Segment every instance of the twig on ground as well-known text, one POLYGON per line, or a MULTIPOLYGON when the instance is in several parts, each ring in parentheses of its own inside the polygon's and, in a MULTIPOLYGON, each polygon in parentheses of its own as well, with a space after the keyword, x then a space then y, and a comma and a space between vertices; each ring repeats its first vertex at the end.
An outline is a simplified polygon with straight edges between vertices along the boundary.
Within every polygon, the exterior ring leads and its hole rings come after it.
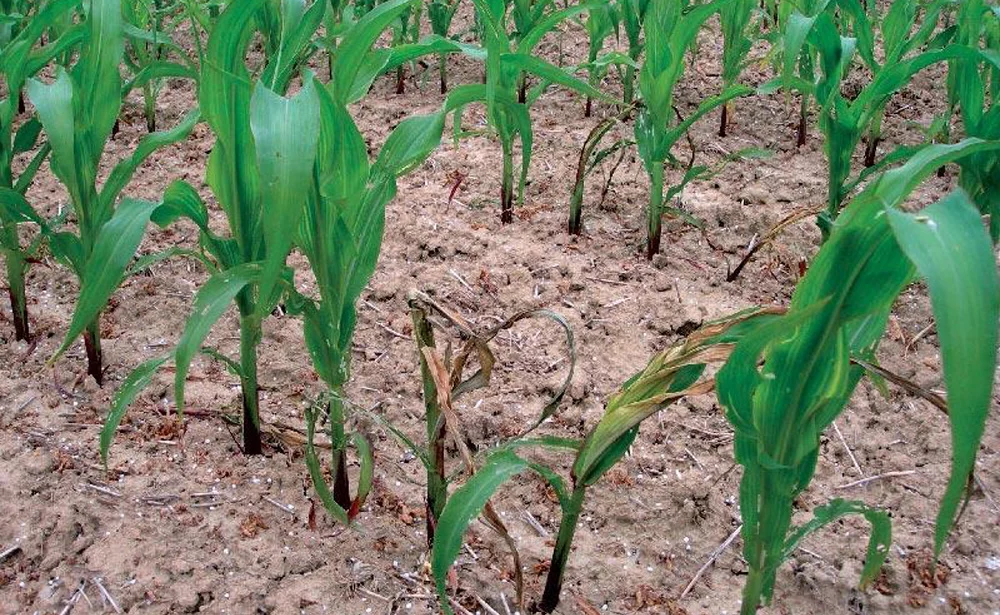
POLYGON ((848 444, 843 434, 835 421, 832 424, 834 430, 841 442, 859 476, 863 478, 865 475, 860 466, 852 450, 848 444))
POLYGON ((15 545, 0 552, 0 563, 2 563, 21 552, 22 550, 20 546, 15 545))
POLYGON ((477 595, 476 599, 480 606, 490 615, 500 615, 500 613, 490 606, 484 599, 477 595))
POLYGON ((894 471, 868 477, 849 483, 835 487, 837 489, 845 489, 863 485, 880 479, 895 477, 911 475, 916 473, 915 469, 906 471, 894 471))
POLYGON ((122 494, 112 489, 94 484, 89 482, 80 484, 85 488, 89 488, 103 494, 113 497, 117 498, 121 498, 122 494))
POLYGON ((82 580, 76 591, 72 595, 69 599, 59 615, 69 615, 77 602, 84 596, 83 590, 87 580, 82 580))
POLYGON ((394 330, 386 325, 376 321, 376 325, 385 331, 398 338, 409 341, 411 340, 411 337, 400 332, 394 330))
POLYGON ((549 533, 537 520, 530 512, 531 511, 523 510, 522 515, 525 520, 535 531, 540 537, 548 537, 549 533))
POLYGON ((100 577, 92 577, 91 581, 98 589, 102 597, 102 601, 110 605, 116 613, 121 614, 123 612, 118 604, 103 585, 101 581, 100 577))
POLYGON ((684 598, 691 590, 707 569, 714 563, 739 535, 743 526, 741 523, 710 555, 708 559, 699 569, 687 585, 680 595, 680 598, 684 598))
POLYGON ((278 501, 267 496, 263 496, 262 499, 267 502, 285 512, 294 516, 296 515, 295 510, 289 505, 284 504, 278 501))
POLYGON ((504 609, 506 615, 513 615, 507 602, 505 594, 502 591, 500 594, 501 603, 504 609))

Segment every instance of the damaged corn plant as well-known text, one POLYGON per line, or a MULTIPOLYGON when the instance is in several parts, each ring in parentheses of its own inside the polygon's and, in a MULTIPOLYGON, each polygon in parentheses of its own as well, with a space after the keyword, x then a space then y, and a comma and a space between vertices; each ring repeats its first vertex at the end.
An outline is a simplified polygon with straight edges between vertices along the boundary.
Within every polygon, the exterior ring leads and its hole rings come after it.
POLYGON ((737 341, 775 319, 782 310, 752 309, 706 325, 678 344, 654 356, 646 367, 631 378, 608 400, 603 417, 582 440, 547 435, 517 438, 501 445, 487 456, 475 473, 451 495, 443 509, 433 544, 432 567, 443 611, 452 613, 447 590, 448 571, 458 557, 467 528, 505 483, 524 473, 537 474, 556 493, 561 517, 542 596, 537 604, 542 612, 550 613, 558 606, 573 541, 588 491, 625 456, 638 434, 643 422, 684 397, 709 393, 714 385, 712 376, 705 368, 724 362, 737 341), (559 473, 559 469, 534 460, 524 450, 545 449, 551 452, 573 455, 568 481, 559 473))

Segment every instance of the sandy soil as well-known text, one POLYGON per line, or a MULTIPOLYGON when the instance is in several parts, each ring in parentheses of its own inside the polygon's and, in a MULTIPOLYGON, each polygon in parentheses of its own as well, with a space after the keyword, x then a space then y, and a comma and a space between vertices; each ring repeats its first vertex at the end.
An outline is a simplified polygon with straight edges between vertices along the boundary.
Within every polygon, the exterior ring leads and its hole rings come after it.
MULTIPOLYGON (((73 614, 108 612, 100 587, 127 613, 430 613, 436 610, 423 531, 422 466, 383 429, 361 422, 377 446, 376 487, 353 532, 333 524, 315 504, 300 452, 271 439, 266 457, 244 459, 221 417, 239 410, 237 383, 220 365, 199 359, 191 371, 188 414, 179 422, 170 412, 168 372, 133 406, 113 447, 108 474, 100 467, 96 437, 111 395, 129 369, 175 342, 205 271, 186 261, 171 261, 125 283, 103 319, 108 381, 102 390, 86 377, 82 344, 46 369, 72 312, 77 283, 49 258, 30 271, 30 307, 37 345, 15 344, 5 303, 0 321, 0 547, 20 546, 20 552, 0 563, 0 613, 61 613, 85 580, 73 614)), ((626 156, 602 207, 597 207, 601 169, 588 186, 584 237, 570 238, 565 231, 568 196, 580 144, 607 108, 597 104, 595 118, 584 118, 581 99, 553 90, 534 107, 536 149, 525 203, 515 224, 502 228, 498 222, 499 143, 486 136, 444 145, 418 170, 400 181, 399 197, 391 204, 380 265, 360 304, 350 396, 362 408, 380 403, 386 418, 415 437, 422 433, 420 383, 405 298, 409 288, 424 289, 482 327, 525 306, 544 306, 562 313, 574 327, 579 360, 569 395, 546 432, 579 438, 598 421, 606 397, 653 355, 704 321, 755 304, 784 304, 819 238, 806 221, 759 255, 734 284, 724 281, 750 239, 796 208, 824 201, 824 158, 815 131, 804 149, 793 148, 797 105, 778 96, 740 100, 735 105, 730 137, 718 139, 715 114, 692 132, 701 160, 713 162, 747 146, 773 150, 770 159, 729 164, 717 177, 690 185, 677 204, 708 223, 704 233, 677 221, 667 222, 662 254, 649 263, 642 256, 646 180, 635 154, 626 156)), ((772 614, 1000 613, 1000 443, 993 420, 978 457, 981 486, 948 544, 936 577, 929 570, 932 524, 950 461, 946 420, 931 405, 895 390, 887 400, 866 382, 824 441, 815 481, 800 502, 800 516, 833 497, 846 496, 885 506, 894 516, 894 546, 883 576, 867 594, 855 590, 867 537, 862 523, 846 521, 810 539, 780 571, 772 614)), ((681 591, 739 524, 730 430, 713 397, 685 401, 645 425, 631 454, 592 491, 572 553, 560 613, 735 614, 746 569, 737 538, 681 599, 681 591)), ((530 320, 499 337, 493 386, 462 399, 460 412, 474 444, 484 448, 526 426, 564 373, 562 337, 556 327, 530 320)), ((320 390, 302 347, 300 323, 288 316, 268 320, 260 359, 265 423, 302 426, 302 406, 320 390)), ((539 597, 559 512, 537 480, 526 478, 504 489, 494 502, 521 547, 529 600, 539 597), (545 535, 526 521, 530 512, 545 535)), ((931 388, 941 388, 939 357, 926 294, 918 287, 902 295, 880 355, 885 366, 931 388)), ((513 600, 511 561, 498 539, 476 523, 457 567, 457 600, 472 612, 500 611, 513 600)), ((408 79, 406 95, 395 95, 393 78, 384 78, 353 112, 374 150, 400 118, 440 105, 435 70, 408 79)), ((153 155, 126 191, 130 195, 156 199, 169 182, 180 177, 202 187, 204 163, 213 139, 201 125, 187 141, 153 155)), ((929 72, 890 104, 884 148, 913 141, 941 108, 940 73, 929 72)), ((709 28, 677 101, 684 112, 718 89, 719 37, 709 28)), ((108 158, 126 156, 145 131, 139 100, 130 100, 108 158)), ((171 82, 159 101, 160 123, 169 126, 193 103, 191 86, 171 82)), ((46 168, 29 196, 52 214, 67 197, 46 168)), ((142 252, 196 243, 192 227, 151 231, 142 252)), ((585 35, 576 26, 541 47, 548 56, 581 57, 585 35)), ((217 326, 209 343, 235 355, 235 318, 230 315, 217 326)), ((452 84, 476 80, 480 69, 463 59, 450 60, 452 84)), ((953 175, 928 181, 916 199, 926 203, 955 185, 953 175)), ((465 126, 484 125, 482 109, 469 109, 465 126)), ((745 79, 760 84, 768 71, 754 65, 745 79)), ((571 459, 549 458, 566 472, 571 459)))

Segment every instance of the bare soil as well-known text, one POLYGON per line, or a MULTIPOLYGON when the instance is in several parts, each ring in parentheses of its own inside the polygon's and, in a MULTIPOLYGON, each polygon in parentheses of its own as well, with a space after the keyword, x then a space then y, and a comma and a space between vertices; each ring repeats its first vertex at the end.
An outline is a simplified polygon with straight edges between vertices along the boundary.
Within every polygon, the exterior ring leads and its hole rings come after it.
MULTIPOLYGON (((131 409, 111 451, 109 472, 101 467, 96 441, 111 395, 129 370, 175 343, 205 272, 191 261, 171 260, 125 282, 103 318, 108 383, 101 390, 87 377, 82 344, 46 368, 71 316, 77 282, 49 258, 31 269, 29 307, 37 344, 15 343, 6 303, 0 314, 0 545, 21 549, 0 564, 0 613, 62 613, 82 584, 72 614, 112 612, 102 587, 124 613, 434 613, 437 608, 428 566, 423 513, 423 468, 386 430, 358 419, 377 447, 376 486, 353 531, 333 524, 315 501, 299 449, 271 436, 264 457, 243 458, 223 415, 239 414, 238 383, 221 365, 200 358, 191 369, 187 414, 180 420, 171 412, 170 373, 163 373, 131 409)), ((646 177, 634 152, 625 157, 602 207, 598 207, 602 167, 588 185, 583 237, 566 235, 567 204, 578 152, 587 132, 611 109, 597 103, 595 118, 583 118, 583 100, 553 89, 533 108, 535 148, 526 198, 513 225, 499 225, 499 144, 487 135, 444 145, 401 183, 389 210, 380 265, 360 305, 350 397, 360 408, 380 405, 383 416, 416 439, 422 434, 420 380, 405 298, 409 289, 422 289, 484 328, 524 307, 543 306, 559 312, 573 325, 579 359, 568 397, 544 432, 581 438, 600 418, 604 400, 651 357, 703 322, 752 305, 784 304, 820 239, 811 222, 802 222, 757 256, 734 284, 724 281, 751 239, 797 208, 824 202, 825 159, 814 128, 806 147, 794 148, 797 102, 777 95, 736 101, 728 138, 717 138, 717 113, 699 123, 691 134, 700 160, 714 163, 745 147, 769 148, 771 158, 730 163, 714 178, 690 185, 676 204, 706 223, 704 232, 675 219, 666 223, 662 254, 649 263, 643 256, 646 177)), ((930 404, 893 389, 887 399, 863 382, 848 409, 824 438, 815 482, 799 503, 798 519, 834 496, 856 498, 888 508, 894 520, 894 545, 884 574, 867 593, 856 589, 867 539, 865 525, 850 519, 808 540, 779 573, 772 614, 999 613, 1000 609, 1000 436, 992 419, 979 455, 978 489, 948 544, 936 574, 930 568, 933 521, 951 459, 947 420, 930 404)), ((591 492, 570 560, 561 613, 736 614, 746 569, 737 537, 682 598, 682 591, 739 523, 737 488, 741 470, 732 467, 731 430, 712 396, 687 400, 646 423, 630 455, 591 492)), ((498 364, 491 387, 464 397, 459 409, 472 442, 482 449, 528 426, 566 370, 561 332, 543 321, 526 321, 497 339, 498 364)), ((261 354, 263 423, 302 428, 303 406, 321 390, 302 346, 300 322, 286 315, 267 320, 261 354)), ((540 595, 559 510, 539 481, 528 476, 503 489, 494 502, 521 548, 529 602, 540 595), (542 536, 525 518, 530 513, 545 531, 542 536)), ((942 388, 937 342, 925 291, 915 286, 898 303, 879 357, 885 366, 933 390, 942 388)), ((475 523, 454 575, 457 600, 472 613, 515 608, 510 556, 486 527, 475 523)), ((396 95, 394 76, 383 78, 353 112, 374 151, 401 118, 440 106, 435 66, 408 76, 406 94, 396 95)), ((128 195, 156 199, 175 178, 190 181, 212 202, 202 178, 212 136, 203 124, 188 141, 154 154, 127 189, 128 195)), ((942 72, 928 71, 890 104, 882 150, 920 140, 920 131, 942 107, 942 72)), ((682 114, 719 89, 719 31, 708 28, 676 102, 682 114)), ((130 153, 145 130, 140 101, 130 100, 107 157, 114 161, 130 153)), ((175 123, 195 101, 190 84, 170 83, 159 100, 160 125, 175 123)), ((575 25, 543 44, 543 54, 569 62, 584 55, 585 34, 575 25)), ((68 198, 46 168, 29 197, 52 215, 68 198)), ((193 227, 151 231, 141 252, 197 243, 193 227)), ((209 344, 233 356, 238 346, 234 314, 217 325, 209 344)), ((956 185, 951 173, 928 181, 915 200, 928 203, 956 185)), ((451 58, 450 83, 474 82, 482 75, 471 61, 451 58)), ((754 85, 769 79, 769 69, 755 63, 744 78, 754 85)), ((481 108, 466 113, 465 127, 486 126, 481 108)), ((568 473, 570 458, 546 459, 568 473)))

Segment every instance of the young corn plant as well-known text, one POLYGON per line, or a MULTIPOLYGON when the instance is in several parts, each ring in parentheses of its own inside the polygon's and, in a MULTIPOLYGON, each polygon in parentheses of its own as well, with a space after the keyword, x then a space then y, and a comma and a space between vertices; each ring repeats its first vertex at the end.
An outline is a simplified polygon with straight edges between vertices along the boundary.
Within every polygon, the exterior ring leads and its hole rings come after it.
POLYGON ((292 3, 286 3, 281 15, 279 52, 267 59, 254 76, 246 64, 248 49, 261 23, 258 18, 266 0, 251 0, 226 6, 210 35, 198 81, 200 110, 216 137, 205 177, 228 222, 228 236, 218 235, 209 225, 208 210, 195 188, 180 180, 169 187, 152 219, 163 227, 182 217, 191 220, 199 229, 200 259, 211 275, 194 296, 194 307, 174 352, 143 363, 127 377, 113 402, 101 436, 101 453, 106 459, 111 440, 129 404, 166 362, 173 358, 175 366, 174 390, 177 409, 183 411, 185 383, 193 358, 200 352, 223 361, 240 379, 241 390, 243 450, 246 455, 261 454, 257 352, 261 341, 263 322, 277 306, 290 271, 284 266, 305 211, 306 198, 301 187, 309 183, 317 153, 321 122, 319 85, 308 74, 300 90, 292 97, 282 96, 297 69, 322 15, 304 19, 292 3), (202 344, 215 324, 234 302, 239 316, 239 358, 235 361, 202 344))
POLYGON ((54 58, 79 41, 84 31, 80 28, 67 32, 43 45, 37 45, 45 32, 65 14, 72 13, 77 3, 67 0, 48 2, 34 11, 30 5, 4 7, 5 22, 0 28, 0 72, 7 86, 6 97, 0 100, 0 249, 4 256, 15 339, 29 341, 31 337, 25 283, 25 279, 32 254, 32 246, 22 246, 18 224, 33 223, 43 229, 47 228, 46 222, 27 202, 25 194, 50 150, 48 143, 43 143, 20 173, 14 173, 14 157, 30 152, 38 143, 42 126, 36 118, 30 118, 15 128, 26 80, 34 76, 54 58))
MULTIPOLYGON (((751 19, 756 7, 756 2, 752 0, 735 0, 724 5, 719 11, 723 37, 722 78, 723 90, 733 86, 739 78, 747 62, 752 43, 749 33, 751 19)), ((718 136, 726 138, 728 128, 731 104, 727 103, 722 106, 718 136)))
MULTIPOLYGON (((450 31, 452 22, 460 4, 460 0, 431 0, 427 5, 427 11, 432 33, 444 39, 450 38, 450 31)), ((448 89, 446 54, 442 53, 438 57, 438 64, 440 88, 441 95, 447 93, 448 89)))
POLYGON ((991 243, 976 207, 960 190, 913 214, 900 209, 913 189, 941 165, 977 153, 991 152, 996 157, 1000 143, 970 138, 954 145, 928 145, 901 167, 885 173, 850 202, 796 289, 787 314, 742 338, 717 376, 718 396, 735 431, 735 459, 744 469, 739 492, 745 557, 749 567, 740 615, 751 615, 772 598, 777 570, 804 537, 848 514, 862 514, 873 526, 861 579, 862 587, 873 581, 889 553, 890 530, 888 513, 860 502, 835 501, 816 510, 812 522, 792 528, 793 504, 814 477, 821 434, 844 409, 864 372, 863 363, 876 363, 875 354, 897 296, 914 280, 922 277, 929 290, 940 343, 952 440, 952 468, 936 521, 934 539, 935 553, 939 555, 955 519, 973 470, 991 400, 997 349, 998 293, 1000 289, 991 243))
MULTIPOLYGON (((180 45, 173 40, 175 32, 188 16, 186 8, 179 3, 167 4, 166 0, 141 0, 134 2, 127 2, 122 6, 127 41, 124 63, 133 76, 124 86, 123 98, 134 88, 141 88, 147 130, 151 133, 156 131, 156 102, 167 78, 183 78, 196 80, 198 75, 197 64, 180 45)), ((200 40, 196 31, 195 43, 200 46, 200 40)))
POLYGON ((636 71, 645 45, 642 37, 643 21, 651 0, 617 0, 616 7, 627 38, 629 63, 627 61, 623 79, 623 105, 631 105, 635 95, 635 87, 636 71))
MULTIPOLYGON (((589 10, 584 24, 588 37, 588 50, 587 69, 588 83, 591 87, 598 88, 608 69, 608 63, 602 60, 601 55, 606 39, 617 32, 619 25, 619 20, 615 5, 608 3, 604 3, 589 10)), ((584 116, 591 117, 593 100, 589 95, 586 100, 584 116)))
MULTIPOLYGON (((1000 63, 996 62, 1000 54, 1000 7, 988 4, 981 0, 969 0, 958 5, 955 26, 949 30, 954 42, 980 51, 980 55, 957 58, 949 61, 948 89, 950 110, 943 119, 942 126, 948 126, 954 109, 958 108, 964 135, 991 140, 1000 139, 1000 63)), ((982 213, 990 216, 990 232, 994 243, 1000 241, 1000 158, 988 151, 971 155, 957 161, 960 168, 959 183, 977 205, 982 213)))
POLYGON ((610 97, 548 62, 532 55, 533 49, 548 32, 570 17, 595 6, 596 2, 585 2, 539 16, 532 20, 526 20, 524 7, 520 7, 515 11, 516 21, 524 21, 516 39, 507 30, 508 8, 504 3, 485 0, 473 0, 483 29, 483 46, 486 51, 486 83, 482 85, 466 85, 454 89, 449 98, 449 107, 456 108, 456 127, 463 107, 474 102, 482 102, 486 104, 488 121, 499 137, 502 149, 501 204, 501 223, 506 224, 513 222, 514 202, 514 139, 521 137, 521 167, 517 192, 517 203, 523 203, 523 194, 530 162, 533 137, 530 114, 530 107, 550 84, 556 84, 593 98, 612 102, 610 97), (528 73, 543 81, 529 93, 523 88, 528 73))
POLYGON ((128 405, 157 370, 172 358, 176 364, 175 395, 179 409, 183 406, 184 382, 192 359, 199 351, 221 359, 240 377, 243 409, 243 446, 247 455, 261 452, 257 376, 257 352, 263 323, 284 294, 288 310, 304 317, 306 345, 318 374, 329 387, 309 414, 307 458, 320 497, 335 519, 349 521, 364 501, 370 479, 370 448, 363 436, 345 433, 346 407, 342 387, 347 380, 356 301, 373 270, 380 249, 385 205, 395 194, 395 179, 421 162, 435 147, 443 130, 444 112, 407 119, 396 128, 373 164, 368 162, 366 145, 345 107, 363 97, 394 56, 370 47, 412 0, 393 0, 376 7, 342 33, 334 60, 334 79, 326 86, 307 74, 299 92, 288 99, 277 94, 287 88, 323 15, 307 13, 299 20, 283 15, 281 51, 263 66, 259 78, 252 78, 244 60, 255 28, 261 27, 254 13, 266 0, 230 6, 221 14, 209 42, 200 82, 201 107, 218 140, 209 161, 208 181, 229 221, 230 238, 217 235, 208 225, 208 211, 193 187, 179 181, 169 188, 154 219, 162 225, 184 216, 201 228, 201 243, 212 276, 196 294, 194 311, 173 354, 148 361, 131 374, 114 401, 101 437, 104 456, 128 405), (240 356, 237 362, 201 345, 212 327, 234 301, 240 314, 240 356), (313 440, 321 409, 327 414, 333 442, 335 487, 333 494, 322 480, 313 440), (293 246, 298 246, 310 261, 320 294, 316 299, 295 292, 292 272, 283 265, 293 246), (357 497, 350 498, 345 449, 350 442, 362 453, 363 474, 357 497))
MULTIPOLYGON (((392 46, 396 47, 408 44, 417 43, 420 38, 420 30, 422 3, 408 4, 399 14, 397 19, 392 26, 392 46)), ((406 63, 400 63, 396 68, 396 81, 395 94, 405 94, 406 63)))
POLYGON ((650 2, 643 23, 646 50, 639 76, 639 87, 643 103, 639 108, 634 126, 635 140, 650 182, 650 188, 647 212, 647 236, 646 257, 652 259, 660 250, 662 217, 669 208, 667 204, 690 182, 708 172, 707 167, 695 167, 692 161, 680 182, 665 190, 664 167, 668 161, 673 162, 672 149, 698 119, 734 98, 750 93, 750 89, 743 86, 731 86, 718 95, 705 100, 686 118, 680 118, 673 105, 674 90, 683 74, 685 63, 683 59, 705 20, 734 0, 716 0, 695 6, 686 11, 680 2, 650 2))
POLYGON ((680 343, 654 356, 646 367, 631 378, 609 399, 602 419, 581 441, 547 436, 517 439, 501 445, 487 457, 480 468, 450 497, 441 514, 432 552, 432 568, 443 610, 450 614, 446 583, 449 570, 460 552, 463 537, 469 525, 482 511, 499 488, 514 477, 529 470, 535 472, 554 489, 561 509, 561 518, 543 595, 537 607, 543 612, 553 612, 559 603, 563 581, 577 525, 585 504, 587 492, 626 454, 637 436, 642 422, 677 401, 688 396, 709 393, 713 387, 712 378, 704 373, 707 366, 724 362, 734 343, 777 317, 782 311, 753 309, 707 324, 680 343), (575 454, 568 485, 556 469, 518 455, 517 450, 531 447, 575 454))
POLYGON ((856 186, 886 165, 903 159, 912 152, 912 148, 901 148, 879 159, 876 150, 886 105, 895 93, 903 89, 918 72, 932 65, 952 59, 976 57, 976 51, 960 45, 918 52, 934 33, 941 3, 928 5, 922 23, 916 24, 917 8, 914 0, 895 0, 877 29, 872 25, 866 12, 857 0, 843 0, 838 3, 823 4, 819 12, 807 17, 800 13, 792 13, 784 33, 785 57, 783 80, 801 91, 813 94, 820 107, 819 127, 823 135, 828 164, 827 210, 820 217, 819 224, 825 235, 836 218, 844 201, 856 186), (853 99, 844 95, 842 86, 856 53, 874 76, 853 99), (817 58, 821 71, 815 85, 794 78, 792 59, 801 52, 817 58), (852 157, 865 133, 869 135, 866 170, 852 179, 852 157), (880 40, 885 53, 885 61, 879 62, 875 54, 875 40, 880 40), (849 26, 855 36, 847 37, 841 31, 849 26))
POLYGON ((50 167, 69 193, 76 230, 53 232, 47 236, 52 254, 76 275, 81 285, 76 307, 68 330, 52 361, 65 352, 80 335, 84 337, 89 373, 99 385, 103 384, 100 317, 111 295, 124 279, 126 269, 142 238, 155 204, 126 198, 119 206, 118 197, 142 162, 156 150, 185 138, 198 120, 197 112, 190 112, 174 129, 146 136, 141 140, 132 155, 118 162, 102 186, 97 185, 98 168, 122 103, 122 81, 119 71, 124 42, 120 0, 92 0, 86 4, 85 35, 77 61, 70 70, 57 66, 54 82, 48 83, 29 78, 27 85, 28 96, 35 107, 51 149, 50 167))
POLYGON ((303 315, 305 342, 315 369, 327 387, 324 421, 328 427, 331 444, 332 493, 325 481, 313 441, 319 412, 307 414, 308 438, 306 457, 313 483, 327 511, 345 524, 355 517, 371 486, 372 448, 361 432, 347 433, 348 409, 343 390, 349 378, 352 339, 356 322, 356 302, 375 270, 382 243, 386 205, 396 196, 396 179, 420 165, 438 147, 444 126, 445 109, 429 115, 408 117, 393 130, 373 162, 369 162, 367 145, 347 109, 359 77, 371 73, 358 61, 366 55, 378 67, 382 67, 381 54, 368 55, 373 44, 391 22, 413 7, 415 0, 394 0, 373 9, 347 30, 337 50, 331 87, 319 90, 320 111, 319 146, 313 169, 303 218, 296 243, 308 259, 318 293, 315 299, 293 291, 295 311, 303 315), (356 496, 351 496, 347 454, 349 443, 360 453, 361 473, 356 496))

